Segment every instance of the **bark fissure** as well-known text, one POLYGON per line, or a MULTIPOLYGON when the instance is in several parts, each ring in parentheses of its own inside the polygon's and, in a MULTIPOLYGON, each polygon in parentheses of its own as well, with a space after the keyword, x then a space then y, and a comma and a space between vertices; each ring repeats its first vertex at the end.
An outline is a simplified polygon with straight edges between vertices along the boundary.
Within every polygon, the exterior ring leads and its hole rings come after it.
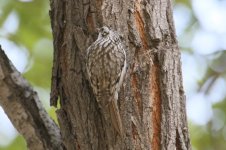
POLYGON ((151 83, 149 83, 153 86, 151 88, 152 90, 150 91, 152 100, 152 123, 153 137, 151 142, 152 144, 152 149, 157 150, 161 149, 160 148, 160 142, 161 124, 161 93, 159 85, 160 79, 158 75, 159 73, 159 66, 153 65, 152 68, 152 70, 150 70, 152 75, 151 76, 151 83))

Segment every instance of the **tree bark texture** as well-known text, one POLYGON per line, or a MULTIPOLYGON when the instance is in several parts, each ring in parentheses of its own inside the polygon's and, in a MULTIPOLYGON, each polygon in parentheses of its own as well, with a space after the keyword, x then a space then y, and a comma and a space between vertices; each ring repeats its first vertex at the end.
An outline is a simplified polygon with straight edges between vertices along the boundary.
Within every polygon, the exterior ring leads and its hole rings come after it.
POLYGON ((80 149, 85 150, 147 150, 151 149, 156 150, 187 150, 191 149, 188 131, 185 107, 185 98, 182 81, 180 54, 176 38, 172 15, 172 5, 170 0, 99 0, 50 0, 51 6, 50 15, 54 41, 54 60, 51 93, 51 105, 57 106, 58 96, 60 100, 60 107, 57 111, 57 113, 62 135, 63 143, 68 150, 80 149), (123 86, 120 91, 118 103, 125 136, 121 137, 116 134, 109 139, 107 135, 109 126, 103 123, 103 119, 99 110, 87 78, 85 66, 86 50, 92 42, 96 40, 97 36, 97 29, 105 25, 108 26, 122 35, 126 50, 128 66, 126 77, 123 86))
POLYGON ((28 149, 35 150, 54 150, 59 149, 59 150, 63 149, 61 143, 60 131, 58 127, 45 110, 40 101, 36 93, 29 84, 15 68, 7 57, 4 52, 0 46, 0 104, 11 121, 14 126, 18 131, 26 139, 28 149))

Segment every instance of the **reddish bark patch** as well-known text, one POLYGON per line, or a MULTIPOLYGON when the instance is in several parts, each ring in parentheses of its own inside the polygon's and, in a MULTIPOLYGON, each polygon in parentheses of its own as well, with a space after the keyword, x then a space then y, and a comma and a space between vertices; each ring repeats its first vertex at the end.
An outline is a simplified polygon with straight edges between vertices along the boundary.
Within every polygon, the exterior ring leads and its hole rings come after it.
POLYGON ((86 19, 89 30, 94 30, 95 28, 93 19, 91 13, 88 14, 86 19))
POLYGON ((152 114, 152 122, 153 134, 151 143, 152 145, 152 150, 160 150, 160 142, 161 124, 161 104, 160 89, 159 84, 160 86, 159 79, 159 66, 157 65, 153 65, 150 73, 151 77, 151 89, 152 105, 153 109, 152 114))
POLYGON ((132 122, 132 131, 133 139, 136 140, 137 140, 138 136, 138 133, 136 129, 136 127, 132 122))
MULTIPOLYGON (((152 66, 152 68, 150 71, 150 87, 151 91, 150 92, 152 100, 152 109, 153 107, 152 116, 152 123, 153 133, 151 141, 151 144, 152 150, 160 150, 161 148, 160 142, 161 124, 161 101, 160 92, 159 73, 159 68, 158 64, 154 63, 152 66)), ((140 4, 141 0, 137 0, 135 5, 136 7, 135 13, 134 13, 136 29, 139 34, 140 38, 141 38, 142 46, 141 50, 147 51, 149 49, 148 46, 148 40, 145 33, 146 33, 144 26, 144 23, 142 17, 141 6, 140 4)), ((142 102, 141 95, 139 92, 135 91, 135 99, 137 103, 139 108, 141 108, 142 104, 140 103, 142 102)), ((132 75, 132 87, 135 89, 137 89, 137 77, 134 75, 132 75)))
POLYGON ((135 16, 135 22, 137 30, 139 33, 139 35, 141 39, 143 48, 146 50, 148 49, 147 39, 145 34, 144 23, 141 16, 140 0, 137 0, 136 5, 135 3, 136 7, 136 10, 134 14, 135 16))
POLYGON ((143 114, 142 113, 142 103, 141 94, 139 90, 138 83, 138 79, 136 75, 134 74, 132 74, 132 85, 133 91, 134 99, 136 103, 136 107, 137 105, 139 115, 143 114))

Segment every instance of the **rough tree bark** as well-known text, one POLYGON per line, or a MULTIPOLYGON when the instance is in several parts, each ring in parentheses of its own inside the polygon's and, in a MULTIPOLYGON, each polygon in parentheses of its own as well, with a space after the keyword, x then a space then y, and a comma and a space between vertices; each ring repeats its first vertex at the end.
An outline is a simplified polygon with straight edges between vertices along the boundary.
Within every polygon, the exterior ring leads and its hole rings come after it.
POLYGON ((185 107, 185 99, 182 81, 180 54, 176 38, 172 15, 172 5, 170 0, 91 0, 50 0, 51 9, 50 13, 54 42, 54 62, 52 76, 51 99, 51 105, 57 106, 59 97, 60 103, 57 113, 61 134, 60 136, 58 127, 50 118, 43 108, 36 94, 28 84, 10 63, 2 50, 0 48, 0 103, 6 113, 9 117, 16 128, 26 139, 29 149, 41 150, 44 149, 62 149, 73 150, 77 149, 86 150, 107 150, 111 149, 116 150, 176 150, 190 150, 191 148, 188 131, 185 107), (122 120, 125 136, 121 137, 114 133, 111 138, 107 138, 109 125, 105 124, 99 110, 88 81, 85 66, 86 49, 97 37, 97 33, 96 28, 104 26, 104 24, 121 33, 126 48, 128 67, 126 77, 123 86, 120 91, 118 103, 122 120))
POLYGON ((51 104, 56 107, 58 95, 60 99, 60 107, 57 111, 63 142, 67 149, 82 149, 86 150, 93 149, 109 149, 122 150, 126 149, 137 150, 157 149, 168 150, 180 149, 184 150, 191 149, 189 138, 185 108, 185 99, 182 81, 180 54, 176 38, 172 15, 172 5, 170 0, 113 0, 78 0, 51 0, 51 9, 50 14, 53 32, 54 44, 54 60, 51 97, 51 104), (125 136, 121 137, 115 135, 110 139, 107 138, 108 126, 104 124, 98 107, 87 79, 85 64, 86 49, 97 37, 96 28, 104 26, 102 25, 106 25, 117 31, 123 36, 129 63, 125 81, 120 93, 119 100, 119 106, 122 119, 125 136))

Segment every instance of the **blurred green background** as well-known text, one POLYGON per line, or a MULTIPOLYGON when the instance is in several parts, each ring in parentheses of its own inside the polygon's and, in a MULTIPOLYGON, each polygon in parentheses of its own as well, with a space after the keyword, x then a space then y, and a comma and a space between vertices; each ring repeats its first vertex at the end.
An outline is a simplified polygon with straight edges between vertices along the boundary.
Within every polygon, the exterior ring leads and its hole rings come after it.
MULTIPOLYGON (((187 109, 192 146, 194 150, 226 150, 226 100, 226 83, 225 85, 226 74, 226 0, 176 0, 174 3, 174 19, 179 43, 182 53, 183 77, 187 100, 187 109)), ((49 15, 49 0, 2 0, 0 3, 0 43, 8 56, 16 67, 32 85, 39 95, 41 100, 51 116, 56 119, 54 109, 49 107, 49 98, 52 64, 52 57, 53 53, 52 38, 49 15)), ((22 137, 16 131, 13 127, 2 109, 0 107, 0 150, 26 150, 26 144, 22 137)))

